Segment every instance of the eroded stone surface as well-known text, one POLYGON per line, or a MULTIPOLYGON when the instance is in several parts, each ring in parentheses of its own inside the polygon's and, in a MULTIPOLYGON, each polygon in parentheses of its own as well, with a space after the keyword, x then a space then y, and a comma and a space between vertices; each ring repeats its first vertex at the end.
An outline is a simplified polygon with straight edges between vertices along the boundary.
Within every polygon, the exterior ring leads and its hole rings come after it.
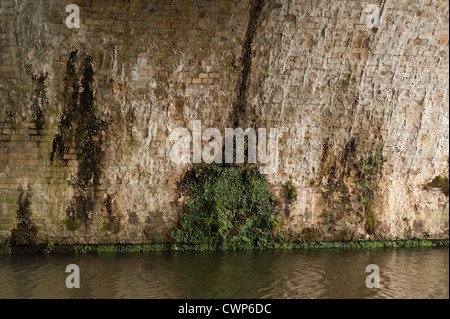
POLYGON ((25 189, 30 220, 38 227, 37 242, 141 243, 154 241, 159 234, 166 237, 177 221, 185 200, 178 191, 178 184, 192 165, 175 165, 170 160, 169 132, 176 127, 192 128, 194 120, 201 120, 203 127, 215 127, 222 131, 228 127, 278 128, 280 133, 279 173, 267 177, 279 199, 279 215, 292 239, 373 239, 414 237, 448 238, 449 198, 441 189, 426 187, 436 176, 448 177, 449 131, 448 68, 448 4, 444 1, 380 1, 381 19, 379 30, 366 27, 366 1, 316 1, 284 0, 274 1, 200 0, 114 1, 80 0, 81 29, 67 29, 65 2, 3 0, 0 5, 0 240, 8 239, 21 220, 17 213, 25 189), (357 184, 361 174, 361 163, 374 155, 387 160, 367 188, 371 197, 371 211, 376 221, 373 231, 368 232, 365 210, 357 184), (297 189, 297 201, 288 204, 283 183, 289 178, 297 189))

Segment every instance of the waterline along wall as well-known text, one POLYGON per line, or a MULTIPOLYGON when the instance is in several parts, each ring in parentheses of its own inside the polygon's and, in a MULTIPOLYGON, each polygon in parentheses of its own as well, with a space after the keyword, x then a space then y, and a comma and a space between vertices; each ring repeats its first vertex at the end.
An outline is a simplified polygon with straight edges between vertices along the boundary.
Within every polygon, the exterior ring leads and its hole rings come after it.
POLYGON ((189 199, 189 193, 183 190, 183 182, 197 165, 172 163, 170 132, 176 128, 192 128, 194 121, 201 121, 203 129, 216 128, 223 133, 226 128, 277 128, 280 134, 277 173, 265 176, 275 197, 276 215, 287 241, 391 240, 396 238, 449 239, 449 202, 448 187, 449 165, 449 10, 447 1, 375 0, 371 1, 261 0, 72 0, 80 9, 80 28, 69 29, 65 24, 67 0, 0 0, 0 239, 17 245, 50 243, 67 244, 125 244, 169 242, 189 199), (379 28, 368 28, 365 8, 376 3, 380 14, 379 28))

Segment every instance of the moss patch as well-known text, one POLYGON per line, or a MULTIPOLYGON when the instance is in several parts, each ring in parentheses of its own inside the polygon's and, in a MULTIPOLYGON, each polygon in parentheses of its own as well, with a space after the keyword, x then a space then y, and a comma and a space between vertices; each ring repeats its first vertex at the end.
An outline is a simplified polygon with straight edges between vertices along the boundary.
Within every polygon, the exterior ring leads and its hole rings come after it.
POLYGON ((366 223, 366 228, 368 233, 373 233, 375 226, 375 217, 372 211, 371 204, 372 206, 371 199, 363 196, 361 196, 361 200, 363 204, 364 208, 365 217, 366 223))
MULTIPOLYGON (((198 246, 183 245, 175 247, 170 244, 132 244, 128 245, 124 244, 99 244, 95 245, 91 244, 63 245, 54 244, 50 243, 41 245, 29 246, 12 246, 8 243, 0 243, 0 255, 5 255, 25 253, 32 253, 55 254, 63 253, 82 254, 95 254, 99 255, 110 254, 133 254, 176 250, 179 251, 191 251, 198 250, 198 246)), ((421 240, 417 239, 400 240, 376 241, 313 241, 309 242, 303 241, 291 241, 274 243, 270 248, 280 250, 303 249, 337 249, 360 250, 386 249, 399 248, 409 248, 413 247, 417 248, 426 247, 449 247, 449 239, 432 240, 434 239, 421 240)))
POLYGON ((0 242, 0 255, 10 255, 12 251, 11 248, 10 243, 8 242, 0 242))
POLYGON ((55 247, 54 243, 47 243, 46 247, 41 251, 45 254, 50 254, 54 251, 55 247))
POLYGON ((447 178, 442 178, 441 176, 437 176, 425 187, 428 189, 435 188, 439 188, 448 198, 449 196, 449 179, 447 178))
POLYGON ((364 214, 366 231, 370 234, 374 233, 376 225, 376 218, 372 210, 372 205, 374 197, 374 191, 375 193, 374 185, 379 174, 386 160, 381 156, 373 156, 363 161, 359 164, 360 168, 360 172, 356 184, 364 209, 364 214))
POLYGON ((275 246, 276 249, 329 249, 333 248, 342 249, 386 249, 390 248, 427 247, 442 247, 449 246, 449 240, 426 240, 412 239, 410 240, 398 240, 376 241, 343 241, 317 242, 291 242, 281 243, 275 246))
POLYGON ((75 231, 79 229, 81 225, 74 220, 68 217, 68 218, 64 220, 64 225, 66 230, 71 231, 75 231))
POLYGON ((289 179, 285 184, 285 188, 286 190, 289 203, 291 203, 291 204, 296 200, 297 196, 297 195, 295 187, 289 179))

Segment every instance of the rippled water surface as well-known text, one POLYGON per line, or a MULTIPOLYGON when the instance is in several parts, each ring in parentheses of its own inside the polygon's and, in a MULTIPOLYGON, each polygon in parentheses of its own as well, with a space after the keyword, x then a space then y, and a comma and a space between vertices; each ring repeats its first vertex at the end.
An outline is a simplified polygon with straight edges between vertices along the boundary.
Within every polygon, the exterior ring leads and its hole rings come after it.
POLYGON ((394 249, 366 251, 344 250, 217 252, 166 252, 137 255, 104 256, 92 255, 26 255, 0 256, 0 298, 204 298, 425 298, 449 298, 449 248, 394 249), (68 264, 78 264, 81 275, 81 289, 68 289, 65 285, 66 276, 65 269, 68 264), (368 275, 365 271, 368 264, 377 264, 380 269, 380 289, 367 289, 365 282, 368 275))

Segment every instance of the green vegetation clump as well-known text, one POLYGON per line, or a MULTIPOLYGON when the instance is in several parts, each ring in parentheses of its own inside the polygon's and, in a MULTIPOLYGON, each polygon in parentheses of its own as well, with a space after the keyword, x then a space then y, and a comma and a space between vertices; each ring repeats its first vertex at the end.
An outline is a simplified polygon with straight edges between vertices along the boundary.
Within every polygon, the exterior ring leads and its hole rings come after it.
POLYGON ((375 229, 376 220, 373 212, 372 211, 372 203, 374 196, 373 183, 384 164, 386 160, 381 156, 373 156, 363 161, 360 167, 361 169, 360 173, 359 178, 356 182, 357 189, 359 190, 361 201, 364 207, 364 212, 366 229, 368 233, 373 233, 375 229))
POLYGON ((9 243, 7 242, 0 242, 0 256, 3 255, 10 255, 11 253, 11 247, 9 243))
POLYGON ((360 167, 361 167, 360 179, 356 182, 358 190, 364 190, 369 188, 372 181, 377 173, 381 170, 386 160, 381 156, 373 156, 363 161, 360 167))
MULTIPOLYGON (((304 241, 278 241, 271 244, 270 248, 279 250, 302 249, 361 249, 365 250, 372 249, 398 248, 413 247, 449 247, 449 239, 415 239, 411 238, 407 239, 402 239, 398 238, 394 240, 378 241, 304 241)), ((156 252, 161 252, 174 250, 183 251, 191 251, 198 250, 198 247, 186 245, 182 245, 175 247, 169 244, 131 244, 127 245, 119 244, 107 244, 89 245, 85 244, 67 245, 62 245, 50 243, 46 245, 38 245, 39 249, 33 251, 48 254, 46 250, 51 247, 51 253, 63 253, 88 254, 106 255, 115 254, 142 254, 156 252)), ((16 247, 14 253, 7 241, 0 243, 0 256, 24 252, 20 248, 16 247)), ((27 249, 27 253, 31 252, 27 249)))
POLYGON ((114 234, 118 234, 120 230, 120 228, 116 225, 113 224, 109 222, 104 222, 101 227, 100 230, 106 233, 112 232, 110 233, 114 234))
POLYGON ((153 242, 159 244, 164 243, 164 239, 163 236, 159 235, 161 234, 156 233, 153 238, 153 242))
POLYGON ((383 167, 385 161, 382 156, 373 156, 368 159, 363 161, 362 167, 362 171, 366 173, 367 172, 375 173, 380 169, 383 167))
POLYGON ((96 247, 96 250, 97 254, 114 254, 118 252, 120 250, 115 246, 117 245, 100 245, 96 247))
POLYGON ((287 190, 288 199, 291 204, 296 200, 297 194, 295 190, 295 188, 292 183, 292 181, 288 180, 285 184, 286 192, 287 190))
POLYGON ((110 223, 103 223, 101 229, 101 231, 108 232, 110 232, 112 228, 110 223))
POLYGON ((211 165, 202 170, 196 170, 192 176, 192 180, 185 185, 190 192, 190 199, 187 203, 184 211, 180 218, 178 227, 172 231, 171 236, 175 243, 173 249, 183 249, 184 245, 198 250, 237 249, 270 248, 282 235, 280 229, 280 221, 275 217, 274 208, 275 198, 269 189, 269 185, 263 176, 258 174, 257 170, 252 168, 243 169, 233 166, 211 165))
POLYGON ((81 250, 78 251, 78 253, 95 253, 103 255, 106 254, 127 254, 142 253, 155 252, 166 251, 170 250, 170 245, 161 243, 159 244, 131 244, 127 245, 115 244, 90 245, 88 250, 84 249, 81 245, 81 250))
POLYGON ((395 248, 418 247, 449 247, 449 239, 426 240, 414 239, 402 240, 373 241, 323 241, 305 242, 281 242, 276 244, 273 248, 280 249, 351 249, 360 249, 364 250, 377 249, 395 248))
POLYGON ((41 251, 46 254, 49 254, 53 252, 55 248, 55 247, 54 243, 47 243, 46 248, 45 248, 41 251))
POLYGON ((87 244, 83 244, 85 245, 74 245, 73 249, 76 255, 77 254, 86 254, 92 251, 93 250, 91 246, 87 244))
POLYGON ((64 225, 66 230, 71 231, 75 231, 79 229, 81 225, 74 220, 70 218, 68 218, 64 220, 64 225))
POLYGON ((449 196, 449 179, 447 178, 442 178, 441 176, 437 176, 427 185, 429 189, 430 188, 440 188, 445 195, 448 196, 449 196))
POLYGON ((361 200, 364 206, 364 209, 366 221, 366 226, 368 230, 369 233, 372 233, 374 231, 375 225, 375 217, 371 209, 371 199, 367 197, 361 196, 361 200))

